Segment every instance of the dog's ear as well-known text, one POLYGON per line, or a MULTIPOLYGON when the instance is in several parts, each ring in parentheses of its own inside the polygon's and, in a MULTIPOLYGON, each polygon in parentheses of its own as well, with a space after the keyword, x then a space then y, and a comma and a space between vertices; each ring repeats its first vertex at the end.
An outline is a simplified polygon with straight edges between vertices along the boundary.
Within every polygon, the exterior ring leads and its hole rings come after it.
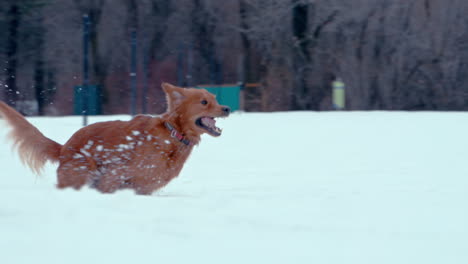
POLYGON ((181 104, 184 99, 186 98, 185 93, 185 89, 180 87, 175 86, 168 83, 163 82, 162 85, 163 90, 166 94, 167 103, 168 107, 167 111, 171 111, 176 107, 181 104))

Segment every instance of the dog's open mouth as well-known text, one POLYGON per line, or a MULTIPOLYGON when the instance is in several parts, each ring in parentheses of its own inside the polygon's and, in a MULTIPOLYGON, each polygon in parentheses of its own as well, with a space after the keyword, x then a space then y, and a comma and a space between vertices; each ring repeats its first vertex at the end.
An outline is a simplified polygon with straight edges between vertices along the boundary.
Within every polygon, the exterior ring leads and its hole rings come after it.
POLYGON ((223 130, 217 127, 216 126, 216 121, 214 117, 210 117, 206 116, 204 117, 198 118, 196 121, 196 125, 202 128, 207 131, 210 135, 215 136, 220 136, 223 130))

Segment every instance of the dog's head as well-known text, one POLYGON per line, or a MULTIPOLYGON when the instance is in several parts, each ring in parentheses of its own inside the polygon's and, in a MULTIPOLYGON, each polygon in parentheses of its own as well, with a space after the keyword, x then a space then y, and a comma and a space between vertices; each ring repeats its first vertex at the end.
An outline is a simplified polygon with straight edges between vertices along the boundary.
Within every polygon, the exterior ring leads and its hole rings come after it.
POLYGON ((203 89, 185 88, 178 87, 167 83, 163 83, 162 86, 166 94, 167 102, 168 106, 166 114, 173 116, 178 122, 183 132, 187 134, 194 133, 200 135, 206 133, 216 137, 221 135, 222 130, 216 126, 216 122, 215 118, 222 117, 227 117, 231 111, 228 106, 219 105, 214 95, 203 89))

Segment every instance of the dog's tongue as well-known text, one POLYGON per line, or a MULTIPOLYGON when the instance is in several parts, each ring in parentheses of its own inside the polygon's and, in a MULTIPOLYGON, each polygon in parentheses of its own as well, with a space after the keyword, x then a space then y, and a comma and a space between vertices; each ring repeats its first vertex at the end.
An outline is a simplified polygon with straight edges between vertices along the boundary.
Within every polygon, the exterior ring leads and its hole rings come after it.
POLYGON ((203 117, 202 120, 203 124, 210 127, 215 127, 216 122, 214 118, 207 117, 203 117))

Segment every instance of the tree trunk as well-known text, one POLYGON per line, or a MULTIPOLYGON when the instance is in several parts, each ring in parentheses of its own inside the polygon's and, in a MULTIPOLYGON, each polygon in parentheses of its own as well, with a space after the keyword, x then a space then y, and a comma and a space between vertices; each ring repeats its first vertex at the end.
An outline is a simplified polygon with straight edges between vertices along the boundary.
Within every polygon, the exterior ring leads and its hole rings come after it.
POLYGON ((213 21, 211 21, 211 14, 206 11, 206 7, 202 0, 193 0, 194 8, 191 13, 194 22, 190 28, 195 39, 195 44, 205 64, 209 68, 209 73, 199 71, 197 81, 200 82, 209 82, 213 84, 219 84, 222 82, 221 73, 221 68, 217 53, 216 44, 214 40, 214 32, 216 27, 213 21))
POLYGON ((18 99, 18 92, 16 79, 18 63, 17 61, 18 57, 18 28, 21 20, 21 16, 20 9, 17 3, 13 2, 10 7, 7 14, 8 18, 8 26, 7 45, 6 56, 7 60, 6 73, 6 81, 5 98, 6 102, 12 106, 15 106, 18 99))
POLYGON ((239 4, 239 8, 240 24, 241 29, 240 33, 242 46, 242 54, 241 61, 243 69, 242 70, 241 81, 245 83, 254 82, 259 81, 254 78, 254 74, 251 65, 252 56, 251 53, 251 44, 248 38, 247 32, 249 28, 246 20, 248 15, 247 12, 247 5, 244 0, 240 0, 239 4))

